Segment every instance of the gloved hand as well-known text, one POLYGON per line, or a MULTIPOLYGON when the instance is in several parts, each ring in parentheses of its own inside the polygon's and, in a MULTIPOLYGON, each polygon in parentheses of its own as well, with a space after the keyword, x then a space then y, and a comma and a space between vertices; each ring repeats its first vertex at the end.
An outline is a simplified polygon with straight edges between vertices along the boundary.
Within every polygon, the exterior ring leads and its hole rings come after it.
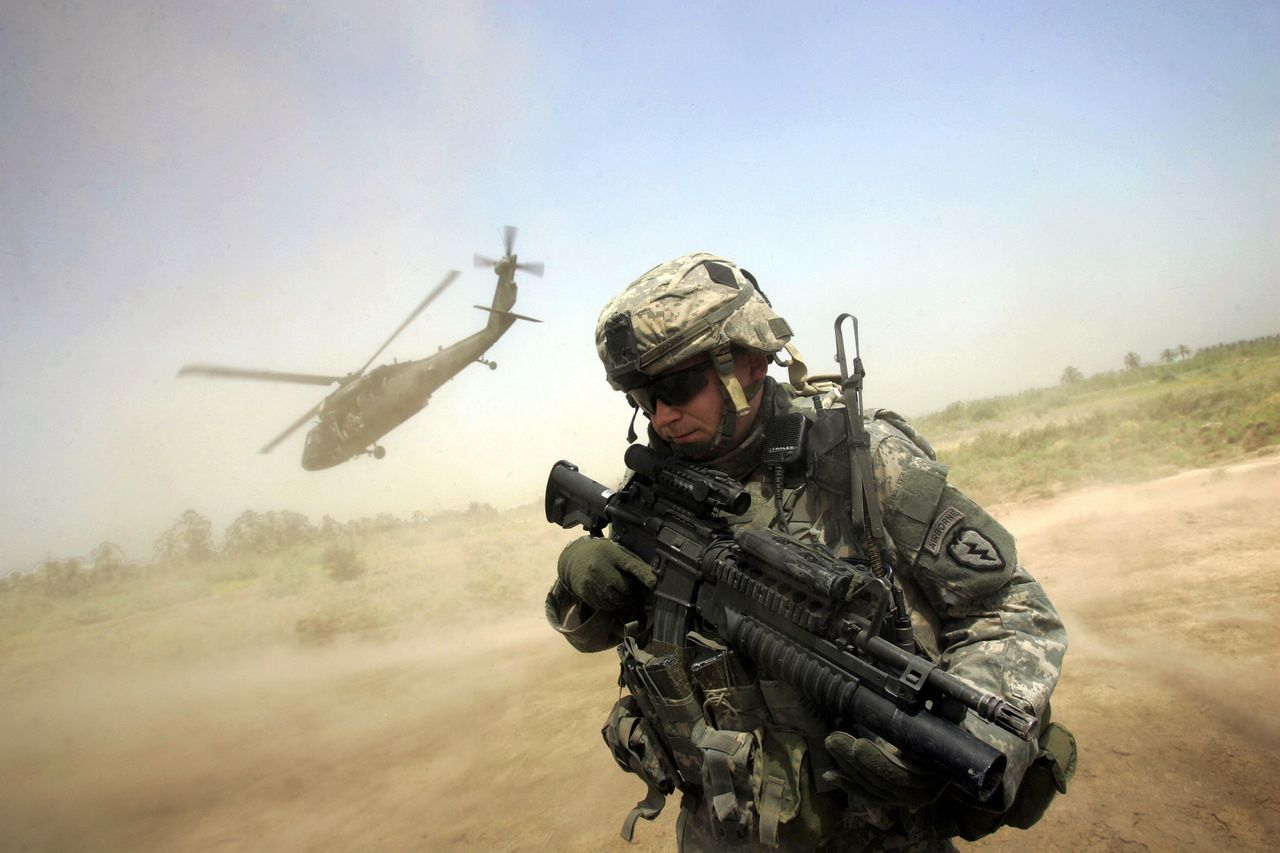
POLYGON ((910 807, 918 807, 930 803, 940 795, 945 784, 943 777, 930 770, 906 765, 901 759, 888 753, 873 741, 838 731, 826 736, 824 746, 839 767, 839 772, 827 771, 828 781, 833 781, 852 794, 872 803, 910 807))
POLYGON ((644 588, 653 588, 658 580, 654 571, 644 560, 607 538, 583 537, 572 542, 561 552, 557 567, 560 580, 590 607, 600 610, 617 611, 638 600, 644 588))

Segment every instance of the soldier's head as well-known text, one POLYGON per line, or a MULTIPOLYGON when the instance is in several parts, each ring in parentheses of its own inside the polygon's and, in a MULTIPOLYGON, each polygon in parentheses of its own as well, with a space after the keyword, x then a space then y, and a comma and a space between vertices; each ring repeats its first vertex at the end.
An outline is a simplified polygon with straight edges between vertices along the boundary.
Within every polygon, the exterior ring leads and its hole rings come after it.
POLYGON ((753 424, 758 411, 768 362, 785 346, 792 333, 786 321, 776 314, 749 272, 730 261, 708 253, 694 253, 660 264, 637 279, 603 308, 596 326, 596 344, 612 388, 626 392, 631 402, 647 415, 656 433, 683 455, 701 459, 734 448, 753 424))

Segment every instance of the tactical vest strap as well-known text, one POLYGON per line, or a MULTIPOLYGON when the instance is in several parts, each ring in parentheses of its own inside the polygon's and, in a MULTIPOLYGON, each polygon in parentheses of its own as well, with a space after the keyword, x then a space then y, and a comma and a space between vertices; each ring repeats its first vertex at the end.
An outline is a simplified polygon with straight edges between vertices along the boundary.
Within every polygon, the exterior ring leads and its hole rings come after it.
POLYGON ((727 841, 736 842, 749 837, 754 819, 753 811, 754 793, 751 782, 755 747, 754 736, 749 733, 717 730, 707 727, 700 734, 697 744, 703 755, 702 779, 705 797, 710 806, 714 829, 727 841))
POLYGON ((770 775, 764 781, 758 806, 760 817, 759 835, 761 843, 770 846, 776 846, 778 842, 778 834, 782 811, 783 794, 786 787, 786 780, 775 775, 770 775))

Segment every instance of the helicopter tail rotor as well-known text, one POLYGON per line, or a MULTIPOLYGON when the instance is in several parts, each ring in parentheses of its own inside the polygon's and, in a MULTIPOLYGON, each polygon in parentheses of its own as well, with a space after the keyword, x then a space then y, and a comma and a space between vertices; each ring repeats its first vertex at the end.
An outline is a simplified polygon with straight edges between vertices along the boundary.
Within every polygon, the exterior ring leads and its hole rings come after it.
POLYGON ((474 254, 474 263, 477 268, 496 268, 503 264, 509 263, 516 270, 540 277, 544 274, 545 265, 541 262, 530 262, 520 263, 515 261, 517 257, 514 251, 514 242, 519 230, 514 226, 505 226, 503 234, 504 249, 505 255, 500 259, 495 259, 479 254, 474 254))

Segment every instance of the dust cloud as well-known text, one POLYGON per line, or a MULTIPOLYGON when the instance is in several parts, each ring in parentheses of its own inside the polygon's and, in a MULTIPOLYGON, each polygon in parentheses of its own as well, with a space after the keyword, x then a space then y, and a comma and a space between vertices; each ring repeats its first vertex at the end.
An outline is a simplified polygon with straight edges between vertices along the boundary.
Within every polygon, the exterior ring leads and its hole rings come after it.
MULTIPOLYGON (((672 850, 673 802, 655 824, 641 823, 632 846, 617 837, 623 816, 644 792, 641 782, 615 768, 598 730, 617 693, 614 655, 579 655, 544 625, 540 599, 563 539, 555 529, 526 549, 481 554, 497 564, 513 595, 500 605, 469 599, 463 579, 444 579, 430 616, 376 642, 251 646, 216 640, 244 623, 192 608, 213 641, 207 651, 172 656, 102 652, 107 638, 140 631, 148 613, 97 626, 99 654, 76 655, 71 635, 8 650, 0 663, 0 823, 5 850, 607 850, 672 850)), ((1080 768, 1070 793, 1030 832, 1009 830, 972 846, 989 850, 1270 849, 1280 828, 1273 769, 1280 756, 1280 730, 1269 711, 1280 699, 1280 588, 1274 568, 1280 558, 1280 456, 1136 485, 1110 486, 994 509, 1019 538, 1022 559, 1047 587, 1067 622, 1073 641, 1053 713, 1080 738, 1080 768)), ((472 532, 422 543, 437 562, 469 543, 472 532)))

